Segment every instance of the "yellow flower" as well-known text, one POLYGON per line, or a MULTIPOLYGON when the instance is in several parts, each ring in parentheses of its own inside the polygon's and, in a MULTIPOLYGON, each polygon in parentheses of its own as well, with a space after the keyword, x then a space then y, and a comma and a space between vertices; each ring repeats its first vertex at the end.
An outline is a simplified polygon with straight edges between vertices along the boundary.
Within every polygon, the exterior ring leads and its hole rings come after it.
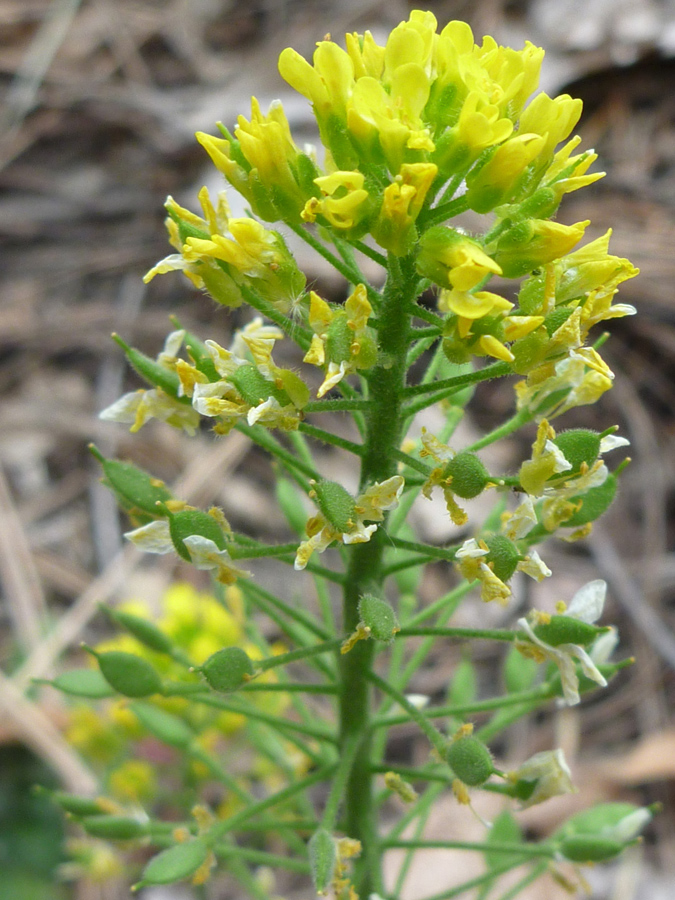
POLYGON ((583 104, 579 98, 574 99, 566 94, 551 98, 546 93, 541 92, 533 99, 521 114, 519 127, 522 132, 531 132, 544 136, 545 141, 541 151, 542 158, 546 158, 550 156, 558 143, 567 138, 578 121, 581 115, 583 104))
POLYGON ((438 172, 437 166, 432 163, 403 164, 394 182, 387 186, 383 193, 382 206, 377 220, 371 227, 371 234, 381 246, 399 256, 407 255, 417 238, 417 231, 415 227, 415 221, 420 212, 427 194, 438 172))
MULTIPOLYGON (((404 477, 396 475, 380 483, 376 482, 351 502, 352 510, 345 520, 337 525, 330 521, 327 514, 323 511, 309 519, 306 527, 308 539, 302 542, 297 551, 294 566, 296 570, 303 570, 314 552, 323 553, 333 541, 338 540, 347 545, 368 542, 378 526, 375 524, 384 520, 384 511, 394 508, 398 503, 404 484, 404 477), (366 522, 374 523, 367 526, 366 522)), ((330 515, 331 511, 324 502, 323 507, 330 515)), ((320 485, 314 489, 318 492, 320 485)))
POLYGON ((157 792, 157 781, 154 768, 144 760, 129 759, 119 766, 109 775, 109 786, 113 795, 124 801, 137 803, 153 799, 157 792))
POLYGON ((553 418, 574 407, 595 403, 601 395, 612 387, 614 375, 594 348, 581 348, 570 352, 569 356, 555 364, 548 364, 537 367, 528 376, 527 381, 518 382, 515 386, 518 410, 527 408, 539 417, 553 418))
POLYGON ((491 274, 502 275, 502 269, 477 243, 457 230, 443 226, 435 226, 428 229, 421 237, 417 265, 418 272, 434 281, 442 287, 455 288, 460 291, 470 291, 491 274))
POLYGON ((357 171, 336 171, 331 174, 316 178, 315 183, 323 195, 323 199, 313 198, 308 200, 301 214, 303 221, 314 222, 320 216, 331 226, 342 231, 352 230, 358 227, 369 210, 369 192, 364 188, 365 176, 357 171))
POLYGON ((516 278, 565 255, 581 240, 590 221, 588 220, 569 226, 547 220, 531 219, 513 226, 499 238, 494 255, 496 262, 500 265, 506 278, 516 278))
POLYGON ((377 358, 377 348, 374 330, 367 325, 372 309, 368 299, 365 285, 359 284, 345 302, 344 308, 332 307, 314 292, 310 292, 310 302, 309 323, 315 334, 303 362, 325 367, 325 377, 316 395, 321 398, 347 375, 358 370, 373 367, 377 358))

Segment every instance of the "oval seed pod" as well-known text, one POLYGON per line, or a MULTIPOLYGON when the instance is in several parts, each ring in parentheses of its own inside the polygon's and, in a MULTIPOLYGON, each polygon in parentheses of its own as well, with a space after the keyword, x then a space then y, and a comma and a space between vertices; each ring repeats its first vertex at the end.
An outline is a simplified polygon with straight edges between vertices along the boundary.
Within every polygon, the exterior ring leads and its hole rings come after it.
POLYGON ((563 856, 570 861, 579 863, 596 862, 608 860, 618 855, 624 848, 624 844, 616 840, 595 835, 583 834, 578 834, 564 838, 559 849, 563 856))
POLYGON ((52 801, 59 805, 65 812, 75 816, 85 816, 90 817, 100 815, 103 811, 98 799, 80 796, 62 791, 55 791, 53 792, 48 792, 52 801))
POLYGON ((121 651, 110 651, 104 653, 96 654, 100 669, 107 682, 119 693, 125 696, 136 698, 145 697, 162 691, 162 682, 160 676, 148 661, 136 655, 121 651))
POLYGON ((206 660, 202 667, 201 671, 209 685, 216 691, 227 693, 236 690, 251 679, 254 673, 253 663, 248 655, 242 648, 232 646, 218 651, 206 660))
POLYGON ((178 554, 188 562, 193 561, 183 539, 194 535, 199 535, 212 541, 220 551, 226 548, 226 541, 224 533, 214 518, 202 510, 182 510, 169 516, 169 526, 171 539, 178 554))
POLYGON ((496 534, 485 537, 485 543, 491 552, 484 558, 486 562, 491 562, 494 573, 501 581, 506 582, 512 577, 521 558, 517 547, 511 540, 503 535, 496 534))
POLYGON ((324 895, 329 891, 334 875, 337 859, 337 849, 335 839, 326 829, 320 828, 313 835, 308 844, 308 854, 312 879, 316 892, 320 895, 324 895))
POLYGON ((580 527, 596 520, 609 508, 616 495, 618 485, 617 476, 610 474, 602 485, 590 489, 583 495, 571 498, 572 503, 581 501, 581 508, 563 523, 564 527, 580 527))
POLYGON ((571 474, 579 471, 584 462, 590 467, 596 460, 600 453, 600 434, 587 429, 574 429, 559 433, 553 442, 561 451, 572 467, 571 474))
POLYGON ((459 779, 469 787, 479 786, 486 782, 493 773, 494 769, 491 755, 487 747, 477 738, 470 735, 450 742, 445 751, 445 760, 459 779))
POLYGON ((105 458, 92 443, 88 448, 101 464, 104 477, 104 482, 115 494, 119 502, 128 510, 139 510, 154 518, 158 517, 157 503, 165 503, 172 499, 172 494, 163 483, 135 465, 105 458))
POLYGON ((90 836, 114 840, 131 840, 144 834, 146 830, 145 824, 132 817, 109 815, 86 816, 81 822, 84 829, 90 836))
POLYGON ((356 517, 355 500, 343 486, 333 481, 319 481, 313 487, 317 503, 321 511, 331 524, 342 533, 347 531, 353 526, 356 517))
POLYGON ((443 476, 452 478, 450 488, 452 492, 463 499, 471 499, 477 497, 485 488, 489 480, 489 473, 482 462, 475 453, 468 451, 460 451, 447 464, 443 471, 443 476))
POLYGON ((100 670, 79 668, 64 672, 48 683, 66 694, 93 699, 104 699, 114 695, 114 691, 100 670))
POLYGON ((549 338, 564 324, 571 315, 573 311, 572 307, 558 306, 545 316, 544 325, 549 338))
POLYGON ((358 605, 358 609, 361 620, 370 630, 372 637, 376 640, 390 644, 400 627, 396 615, 391 605, 386 601, 375 596, 366 594, 361 597, 358 605))
POLYGON ((130 705, 130 709, 144 727, 155 737, 164 743, 178 749, 183 749, 190 745, 194 737, 193 731, 184 720, 173 714, 150 704, 135 703, 130 705))
POLYGON ((246 402, 252 406, 256 406, 266 401, 271 397, 275 397, 282 406, 289 405, 290 399, 284 391, 278 389, 272 381, 267 380, 263 374, 253 364, 247 364, 239 367, 228 378, 246 402))
POLYGON ((100 607, 112 621, 126 630, 136 638, 140 643, 157 652, 169 655, 173 652, 173 643, 153 622, 138 616, 104 606, 100 607))
POLYGON ((552 646, 557 646, 570 643, 586 646, 592 643, 600 633, 604 632, 606 629, 588 623, 568 615, 552 615, 549 622, 535 626, 534 633, 542 640, 552 646))
POLYGON ((351 348, 354 338, 354 333, 350 327, 347 315, 343 312, 337 312, 329 326, 326 335, 326 355, 328 360, 338 364, 350 360, 351 356, 351 348))
POLYGON ((188 878, 194 874, 206 860, 210 851, 208 845, 198 838, 184 843, 177 844, 159 853, 149 861, 144 870, 140 882, 134 886, 134 890, 147 885, 169 884, 188 878))

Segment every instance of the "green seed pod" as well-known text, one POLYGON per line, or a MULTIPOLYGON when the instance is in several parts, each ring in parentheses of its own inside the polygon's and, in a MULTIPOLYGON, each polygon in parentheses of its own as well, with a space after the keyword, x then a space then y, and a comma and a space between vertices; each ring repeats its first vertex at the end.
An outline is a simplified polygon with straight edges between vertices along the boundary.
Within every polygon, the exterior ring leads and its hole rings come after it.
POLYGON ((545 274, 534 274, 523 282, 522 286, 518 295, 518 304, 520 315, 534 315, 539 314, 544 303, 545 293, 545 274))
POLYGON ((572 467, 571 474, 579 471, 584 462, 590 467, 597 459, 600 453, 600 434, 587 429, 574 429, 562 432, 555 438, 554 443, 561 451, 572 467))
POLYGON ((449 743, 445 752, 445 760, 453 771, 456 777, 469 787, 479 786, 485 783, 493 773, 494 769, 490 752, 486 746, 478 738, 471 736, 461 737, 449 743))
POLYGON ((624 849, 624 844, 610 838, 604 838, 600 836, 584 834, 579 834, 564 838, 560 846, 560 851, 565 858, 573 862, 583 863, 604 861, 614 858, 624 849))
POLYGON ((101 608, 112 621, 123 628, 135 637, 139 642, 158 653, 171 655, 174 649, 172 641, 152 622, 141 617, 128 613, 101 606, 101 608))
POLYGON ((313 489, 316 495, 317 504, 324 515, 335 528, 342 533, 347 532, 354 524, 356 517, 355 500, 343 486, 336 482, 330 481, 320 481, 315 484, 313 489))
POLYGON ((145 834, 146 826, 137 819, 125 816, 103 815, 86 816, 81 823, 85 831, 93 837, 117 840, 130 840, 145 834))
POLYGON ((528 373, 537 365, 542 361, 547 349, 548 341, 546 335, 538 329, 519 339, 512 344, 510 348, 514 358, 512 365, 515 373, 523 375, 528 373))
POLYGON ((176 372, 162 365, 141 352, 129 346, 116 334, 112 334, 113 339, 123 350, 130 364, 140 376, 153 386, 160 388, 167 394, 185 404, 190 405, 190 398, 179 396, 180 381, 176 372))
POLYGON ((628 816, 635 813, 641 808, 636 805, 626 802, 610 802, 600 804, 576 814, 567 820, 557 834, 564 836, 569 836, 581 834, 595 836, 603 832, 614 828, 628 816))
POLYGON ((145 697, 162 691, 162 682, 157 672, 147 660, 133 654, 121 651, 110 651, 104 653, 96 654, 101 671, 108 682, 117 692, 125 696, 136 698, 145 697))
POLYGON ((484 558, 486 562, 493 562, 493 569, 494 573, 501 581, 506 582, 512 577, 521 558, 518 550, 516 546, 511 540, 504 536, 496 533, 485 538, 485 542, 489 549, 489 554, 484 558))
POLYGON ((333 837, 326 829, 320 828, 312 836, 308 845, 308 854, 312 879, 315 890, 319 895, 327 895, 333 880, 337 859, 337 850, 336 843, 333 837))
POLYGON ((358 608, 361 621, 370 629, 372 637, 376 640, 390 644, 400 627, 395 612, 388 602, 375 596, 366 594, 360 598, 358 608))
POLYGON ((350 360, 351 356, 351 347, 354 337, 354 333, 349 326, 347 314, 343 312, 338 312, 333 319, 328 328, 326 338, 326 353, 328 360, 337 364, 350 360))
POLYGON ((149 704, 139 703, 130 704, 130 709, 144 727, 155 737, 167 745, 180 749, 184 749, 190 745, 194 737, 194 733, 184 720, 173 714, 169 713, 164 710, 149 704))
POLYGON ((490 477, 488 472, 483 463, 475 453, 468 451, 463 451, 456 454, 447 464, 443 472, 443 476, 452 478, 450 486, 453 493, 464 499, 471 499, 476 497, 485 489, 490 477))
POLYGON ((543 187, 534 192, 530 197, 516 207, 515 217, 519 219, 522 218, 530 218, 547 219, 553 216, 559 205, 560 200, 556 192, 552 188, 543 187))
POLYGON ((48 683, 59 690, 66 694, 93 699, 102 699, 114 696, 114 691, 99 669, 80 668, 64 672, 48 683))
POLYGON ((278 390, 273 382, 267 380, 263 374, 252 364, 247 364, 238 367, 228 380, 232 383, 245 401, 252 406, 256 406, 261 403, 267 401, 271 396, 276 398, 282 405, 288 405, 290 401, 285 392, 278 390))
POLYGON ((536 625, 533 632, 543 641, 552 646, 558 646, 569 643, 586 646, 592 643, 600 633, 604 633, 605 629, 585 622, 568 615, 552 615, 549 623, 536 625))
POLYGON ((379 349, 377 343, 375 330, 368 328, 360 333, 358 341, 360 350, 354 359, 354 363, 357 369, 368 369, 373 367, 377 363, 379 349))
POLYGON ((65 812, 75 816, 99 816, 103 811, 98 799, 79 796, 62 791, 55 791, 50 794, 52 800, 62 808, 65 812))
POLYGON ((572 498, 572 502, 582 501, 582 507, 563 523, 565 527, 580 527, 599 518, 610 506, 616 495, 618 484, 616 476, 610 474, 602 485, 590 489, 583 495, 572 498))
POLYGON ((253 663, 247 653, 239 647, 228 647, 218 651, 206 660, 201 669, 206 681, 214 690, 225 693, 235 691, 250 680, 254 673, 253 663))
POLYGON ((471 359, 472 355, 465 343, 452 337, 444 337, 442 343, 442 350, 448 362, 456 365, 466 363, 471 359))
POLYGON ((207 859, 210 851, 208 846, 202 839, 198 838, 184 843, 177 844, 161 852, 151 859, 144 869, 140 882, 134 886, 134 890, 147 885, 170 884, 190 877, 202 866, 207 859))
POLYGON ((193 535, 199 535, 212 541, 221 550, 225 549, 226 540, 222 530, 214 518, 202 510, 183 510, 169 516, 170 535, 177 553, 186 561, 191 562, 191 557, 187 548, 184 543, 184 539, 193 535))
POLYGON ((98 459, 102 466, 104 477, 104 483, 112 490, 123 507, 129 511, 138 510, 145 512, 153 518, 158 518, 157 504, 166 502, 172 499, 172 495, 162 482, 152 477, 146 472, 132 464, 106 459, 92 443, 89 447, 90 452, 98 459))

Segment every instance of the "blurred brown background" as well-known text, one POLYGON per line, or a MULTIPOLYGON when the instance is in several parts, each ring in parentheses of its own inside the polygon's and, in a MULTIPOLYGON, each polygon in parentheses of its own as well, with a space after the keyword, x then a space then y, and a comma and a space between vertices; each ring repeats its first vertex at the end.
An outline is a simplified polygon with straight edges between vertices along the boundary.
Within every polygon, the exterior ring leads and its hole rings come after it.
MULTIPOLYGON (((101 635, 95 603, 141 593, 155 597, 171 576, 173 561, 145 563, 122 545, 120 519, 85 448, 88 441, 147 467, 195 503, 219 503, 236 526, 251 532, 279 538, 284 528, 270 498, 270 470, 237 434, 216 443, 205 433, 193 440, 154 423, 135 436, 96 420, 96 413, 135 383, 108 334, 114 330, 153 356, 159 351, 174 312, 186 326, 224 343, 240 319, 217 310, 177 276, 157 279, 146 289, 140 276, 167 252, 162 205, 167 192, 191 206, 202 182, 217 183, 192 133, 248 113, 251 93, 265 105, 281 95, 299 141, 313 139, 305 101, 289 93, 276 72, 276 56, 289 43, 308 56, 322 35, 369 28, 381 36, 407 15, 411 4, 389 0, 0 0, 0 590, 0 841, 0 870, 13 859, 15 817, 26 817, 11 787, 32 763, 21 748, 30 748, 70 789, 89 789, 92 775, 59 735, 65 712, 53 691, 31 689, 31 678, 49 676, 79 641, 101 635)), ((582 792, 567 805, 547 804, 528 820, 538 834, 554 826, 559 817, 599 799, 661 800, 666 806, 645 843, 616 865, 587 873, 597 900, 671 900, 675 895, 675 725, 672 714, 675 626, 674 484, 675 400, 675 4, 666 0, 459 0, 427 3, 441 21, 466 17, 476 32, 519 47, 526 38, 547 49, 542 88, 583 97, 583 146, 595 146, 607 178, 563 204, 562 220, 592 219, 591 238, 613 226, 612 253, 627 256, 642 269, 641 277, 622 286, 621 300, 637 305, 639 317, 616 322, 604 353, 618 378, 602 410, 580 411, 574 421, 589 425, 618 423, 633 445, 620 499, 587 543, 549 553, 554 571, 568 568, 580 583, 600 574, 610 583, 608 619, 621 627, 620 656, 635 654, 640 663, 584 707, 548 716, 514 731, 502 753, 563 744, 582 792)), ((475 428, 501 417, 513 399, 509 389, 485 390, 475 428)), ((418 688, 432 691, 445 682, 457 656, 438 657, 418 688)), ((338 297, 342 288, 313 258, 302 258, 310 276, 325 294, 338 297)), ((128 896, 124 887, 82 883, 72 888, 82 900, 128 896)), ((497 662, 481 656, 487 693, 497 662)), ((428 597, 442 589, 442 573, 424 583, 428 597)), ((34 886, 25 897, 42 897, 34 886)))

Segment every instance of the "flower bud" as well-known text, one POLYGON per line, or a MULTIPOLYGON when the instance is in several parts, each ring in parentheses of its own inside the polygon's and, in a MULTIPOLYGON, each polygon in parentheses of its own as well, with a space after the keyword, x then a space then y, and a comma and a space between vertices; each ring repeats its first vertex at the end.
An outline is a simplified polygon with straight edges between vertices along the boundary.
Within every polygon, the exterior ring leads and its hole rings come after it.
POLYGON ((308 854, 312 879, 315 890, 319 895, 324 895, 329 891, 334 875, 337 859, 337 850, 336 843, 333 837, 326 829, 320 828, 313 835, 308 844, 308 854))
POLYGON ((388 602, 375 596, 366 594, 360 598, 358 606, 360 618, 363 624, 369 628, 372 636, 376 640, 390 644, 400 627, 395 612, 388 602))
POLYGON ((179 749, 184 749, 193 741, 194 734, 191 728, 180 718, 158 707, 143 703, 135 703, 130 706, 131 710, 145 728, 156 738, 169 746, 179 749))
POLYGON ((484 252, 478 243, 452 228, 439 225, 429 228, 420 239, 416 271, 445 288, 455 288, 461 291, 469 291, 490 275, 503 273, 500 266, 484 252))
POLYGON ((102 653, 93 653, 97 658, 100 669, 108 683, 119 693, 125 696, 136 698, 145 697, 162 691, 162 682, 160 676, 149 662, 141 657, 122 651, 110 651, 102 653))
POLYGON ((317 503, 321 511, 331 524, 342 533, 347 532, 353 525, 356 518, 355 500, 343 486, 336 482, 330 481, 319 481, 313 487, 317 503))
POLYGON ((494 769, 491 755, 487 747, 476 737, 470 735, 453 740, 445 750, 445 760, 453 771, 456 777, 469 787, 479 786, 486 782, 493 773, 494 769))
POLYGON ((170 884, 190 877, 202 866, 209 856, 210 850, 206 843, 198 838, 187 842, 177 844, 161 852, 151 859, 143 871, 141 881, 134 886, 134 890, 147 885, 170 884))
POLYGON ((443 477, 452 479, 450 486, 453 493, 464 499, 472 499, 479 495, 485 488, 489 480, 489 474, 483 463, 475 453, 468 451, 462 451, 454 456, 443 469, 443 477))
POLYGON ((218 651, 206 660, 200 670, 208 683, 214 690, 225 693, 235 691, 250 680, 254 673, 253 663, 247 653, 241 648, 233 646, 218 651))

